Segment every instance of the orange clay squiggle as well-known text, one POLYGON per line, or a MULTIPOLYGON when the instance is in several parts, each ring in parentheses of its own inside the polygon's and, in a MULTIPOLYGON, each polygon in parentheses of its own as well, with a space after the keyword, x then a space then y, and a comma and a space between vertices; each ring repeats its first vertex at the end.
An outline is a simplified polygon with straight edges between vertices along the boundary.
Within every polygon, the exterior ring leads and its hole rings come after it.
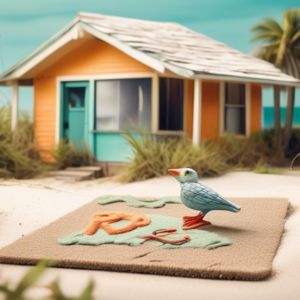
POLYGON ((183 239, 175 240, 167 240, 162 238, 164 237, 171 234, 176 232, 178 230, 174 229, 168 229, 166 230, 158 230, 153 232, 152 235, 146 236, 141 238, 145 239, 145 241, 154 240, 160 241, 161 242, 170 244, 181 245, 191 240, 189 236, 185 236, 183 239))
POLYGON ((120 212, 114 213, 102 213, 94 215, 83 235, 92 235, 96 233, 100 227, 101 228, 106 231, 109 235, 119 234, 131 231, 139 227, 147 226, 151 223, 151 219, 150 219, 144 215, 133 215, 120 212), (117 222, 123 220, 128 220, 132 222, 128 225, 120 228, 115 228, 109 225, 109 224, 117 222))

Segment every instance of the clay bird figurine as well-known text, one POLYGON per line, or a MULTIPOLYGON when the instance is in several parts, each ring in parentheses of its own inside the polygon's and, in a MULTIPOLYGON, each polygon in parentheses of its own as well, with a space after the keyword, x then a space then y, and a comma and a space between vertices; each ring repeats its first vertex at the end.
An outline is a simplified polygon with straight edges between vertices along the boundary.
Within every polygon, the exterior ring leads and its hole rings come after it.
POLYGON ((191 217, 189 216, 183 217, 184 224, 183 225, 183 230, 193 229, 199 227, 210 224, 210 222, 203 220, 204 216, 209 212, 213 210, 224 210, 234 212, 240 211, 241 207, 226 199, 221 196, 216 192, 210 188, 203 184, 198 181, 198 175, 193 169, 187 168, 183 168, 181 169, 169 169, 168 172, 176 178, 180 182, 181 190, 181 199, 184 205, 192 209, 200 211, 200 212, 197 216, 191 217))

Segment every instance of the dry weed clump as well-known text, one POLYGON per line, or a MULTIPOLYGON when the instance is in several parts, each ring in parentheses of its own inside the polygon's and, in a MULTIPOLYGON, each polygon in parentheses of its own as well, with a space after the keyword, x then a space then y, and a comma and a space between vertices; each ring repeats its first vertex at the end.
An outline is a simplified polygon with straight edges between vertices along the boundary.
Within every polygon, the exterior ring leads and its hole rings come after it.
POLYGON ((261 142, 256 142, 249 139, 238 139, 232 135, 228 135, 209 141, 203 142, 198 146, 193 145, 190 141, 184 139, 167 137, 156 140, 148 133, 140 131, 142 138, 142 142, 129 133, 124 136, 133 149, 134 156, 132 160, 124 170, 116 178, 117 181, 124 182, 131 182, 143 180, 150 178, 163 176, 167 174, 167 170, 171 168, 178 168, 189 167, 193 169, 198 173, 199 177, 212 176, 218 176, 227 172, 237 170, 252 170, 261 173, 265 172, 269 173, 273 171, 268 166, 268 157, 270 150, 266 144, 261 142))
POLYGON ((11 108, 8 104, 0 108, 0 178, 6 178, 27 179, 39 176, 46 176, 48 171, 62 169, 71 166, 83 166, 92 165, 95 159, 89 150, 86 145, 79 147, 73 143, 69 143, 65 140, 60 141, 57 147, 52 151, 45 151, 47 150, 37 148, 34 139, 34 126, 28 115, 24 113, 20 115, 17 132, 12 132, 11 127, 11 108), (45 161, 41 155, 46 153, 52 155, 56 161, 53 162, 45 161))

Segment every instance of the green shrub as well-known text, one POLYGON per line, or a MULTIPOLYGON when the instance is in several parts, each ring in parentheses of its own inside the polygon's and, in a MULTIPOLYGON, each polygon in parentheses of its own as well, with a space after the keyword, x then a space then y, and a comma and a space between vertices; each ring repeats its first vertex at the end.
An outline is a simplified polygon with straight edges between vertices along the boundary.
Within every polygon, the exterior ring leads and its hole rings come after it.
POLYGON ((27 179, 46 175, 48 171, 53 170, 62 169, 73 165, 74 167, 92 165, 95 160, 94 156, 91 154, 86 145, 83 146, 82 149, 78 148, 74 143, 69 143, 62 139, 55 150, 50 153, 55 158, 55 162, 52 163, 44 161, 40 154, 45 153, 49 154, 49 152, 42 149, 37 149, 34 140, 34 126, 27 114, 23 113, 20 116, 17 130, 14 134, 11 130, 11 108, 8 104, 0 108, 0 178, 8 178, 27 179))
POLYGON ((198 146, 193 145, 190 141, 183 139, 167 137, 154 141, 151 135, 146 132, 140 132, 142 136, 142 142, 139 141, 129 133, 123 136, 133 148, 134 158, 115 180, 122 182, 130 182, 148 179, 148 178, 164 176, 169 168, 178 168, 189 167, 193 169, 198 173, 199 177, 210 176, 217 176, 229 171, 240 170, 254 170, 260 163, 268 167, 267 160, 270 150, 266 144, 248 139, 238 139, 232 135, 228 135, 209 141, 204 141, 198 146))
POLYGON ((280 175, 284 174, 283 170, 271 167, 266 163, 262 161, 259 161, 256 165, 254 169, 252 170, 256 173, 261 174, 271 174, 280 175))
POLYGON ((0 177, 9 178, 11 177, 16 178, 31 178, 35 176, 43 174, 47 169, 34 145, 34 137, 33 124, 27 114, 21 114, 18 125, 18 129, 14 134, 11 130, 11 107, 7 105, 0 108, 0 177))
MULTIPOLYGON (((283 149, 284 155, 284 157, 289 159, 293 158, 296 154, 300 152, 300 128, 295 128, 292 129, 292 131, 291 136, 288 145, 286 149, 283 149)), ((253 141, 265 143, 271 150, 273 146, 274 136, 274 129, 266 129, 261 131, 257 131, 251 134, 250 139, 253 141)), ((274 155, 274 160, 275 162, 277 158, 275 154, 277 154, 271 151, 270 155, 274 155)), ((284 132, 284 128, 282 128, 282 137, 284 132)))
POLYGON ((85 143, 80 147, 76 144, 72 142, 67 142, 67 140, 61 140, 52 154, 55 160, 55 165, 57 169, 63 169, 67 167, 91 166, 96 160, 94 156, 90 151, 85 143))

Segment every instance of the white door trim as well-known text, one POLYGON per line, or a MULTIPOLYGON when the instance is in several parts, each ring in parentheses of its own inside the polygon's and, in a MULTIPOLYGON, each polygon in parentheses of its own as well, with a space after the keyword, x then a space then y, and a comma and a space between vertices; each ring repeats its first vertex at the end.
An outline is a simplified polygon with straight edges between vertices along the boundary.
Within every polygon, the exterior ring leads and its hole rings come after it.
POLYGON ((224 132, 224 128, 225 116, 224 118, 225 110, 225 83, 224 81, 220 81, 219 94, 219 135, 222 135, 224 132))
POLYGON ((245 115, 246 121, 245 119, 246 125, 246 136, 249 137, 251 133, 251 83, 246 83, 245 86, 245 115))
POLYGON ((18 81, 14 81, 12 86, 13 88, 12 96, 11 115, 11 128, 13 132, 17 130, 18 125, 19 103, 19 88, 18 81))
POLYGON ((155 83, 158 82, 158 75, 153 72, 143 72, 139 73, 123 73, 109 74, 87 75, 61 76, 56 77, 56 122, 55 139, 55 143, 58 144, 60 139, 60 126, 61 110, 60 112, 61 104, 61 82, 80 81, 89 81, 91 87, 92 85, 92 81, 99 80, 119 79, 140 78, 152 78, 152 93, 151 97, 152 105, 152 114, 151 119, 152 133, 158 132, 152 129, 155 129, 153 124, 157 124, 155 125, 158 126, 158 84, 155 83), (157 86, 157 88, 154 87, 157 86))
POLYGON ((201 127, 202 101, 202 81, 199 79, 195 79, 194 84, 194 100, 193 119, 193 144, 198 145, 199 145, 201 138, 201 127))

